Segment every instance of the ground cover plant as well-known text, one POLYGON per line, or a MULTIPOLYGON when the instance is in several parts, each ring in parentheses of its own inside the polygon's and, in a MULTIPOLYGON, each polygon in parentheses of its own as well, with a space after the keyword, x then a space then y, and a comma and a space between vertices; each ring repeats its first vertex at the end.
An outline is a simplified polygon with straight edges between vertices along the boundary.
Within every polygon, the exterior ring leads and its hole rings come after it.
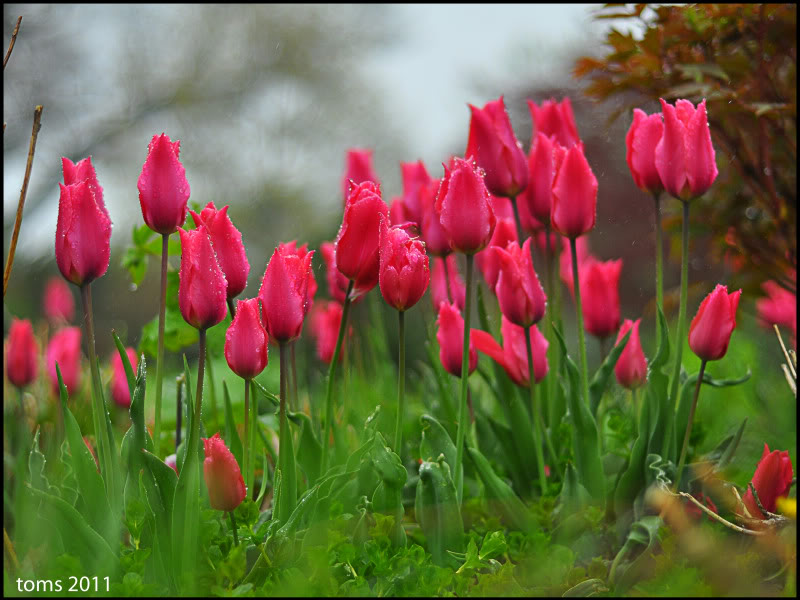
MULTIPOLYGON (((443 157, 442 167, 402 161, 403 193, 387 203, 368 150, 350 149, 341 186, 342 225, 317 249, 299 240, 278 240, 271 256, 253 256, 237 227, 237 208, 194 197, 181 158, 181 142, 160 131, 151 136, 136 183, 143 216, 122 259, 110 260, 111 219, 92 157, 63 157, 54 258, 62 277, 47 282, 42 323, 11 319, 5 346, 4 459, 4 591, 7 595, 64 594, 131 596, 221 595, 428 596, 792 595, 796 590, 796 238, 791 225, 763 222, 754 229, 781 232, 781 238, 730 245, 758 249, 765 293, 713 281, 691 302, 689 262, 692 255, 690 217, 730 183, 731 159, 720 155, 713 110, 721 91, 686 86, 661 92, 658 114, 632 107, 625 144, 630 177, 655 209, 656 251, 651 261, 655 316, 621 313, 622 260, 595 257, 586 242, 596 225, 598 182, 573 117, 570 98, 528 101, 534 135, 526 153, 511 126, 503 96, 470 110, 462 156, 443 157), (92 295, 92 282, 120 263, 139 284, 153 255, 160 269, 160 291, 136 349, 93 324, 93 303, 114 301, 92 295), (681 281, 664 282, 661 209, 679 213, 681 281), (664 287, 679 288, 676 314, 664 315, 664 287), (98 336, 114 339, 115 355, 97 356, 98 336), (258 290, 246 286, 251 267, 260 273, 258 290), (183 361, 178 372, 166 368, 170 353, 183 361), (588 354, 587 332, 602 350, 588 354)), ((730 16, 662 7, 644 39, 649 57, 656 39, 671 45, 680 17, 697 36, 730 16)), ((627 60, 643 54, 611 34, 617 52, 607 62, 579 62, 578 71, 612 77, 641 77, 627 60)), ((780 206, 794 203, 768 175, 765 220, 787 218, 780 206)), ((754 117, 788 129, 790 109, 773 102, 754 117)), ((16 241, 41 112, 38 106, 15 234, 16 241)), ((765 155, 779 182, 795 181, 794 165, 770 162, 765 155)), ((690 77, 725 79, 709 67, 683 70, 690 77)), ((704 224, 723 238, 720 209, 704 224)), ((12 283, 13 240, 3 283, 12 283)), ((749 239, 749 227, 738 224, 735 239, 749 239)), ((615 90, 596 83, 589 91, 610 95, 615 90)))

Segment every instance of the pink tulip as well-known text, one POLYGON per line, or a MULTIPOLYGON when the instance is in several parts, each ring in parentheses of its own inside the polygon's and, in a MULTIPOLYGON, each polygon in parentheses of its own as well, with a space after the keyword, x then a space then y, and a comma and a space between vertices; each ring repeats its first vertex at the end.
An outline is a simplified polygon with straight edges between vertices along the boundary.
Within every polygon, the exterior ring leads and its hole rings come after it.
POLYGON ((642 190, 653 193, 660 192, 663 188, 660 176, 656 167, 656 148, 661 139, 664 127, 661 113, 648 115, 636 107, 633 111, 633 121, 626 137, 626 144, 627 148, 626 159, 635 183, 642 190))
MULTIPOLYGON (((529 387, 530 383, 525 334, 524 328, 514 324, 502 315, 501 324, 502 346, 486 331, 471 329, 471 341, 475 346, 477 350, 486 354, 500 364, 515 384, 524 387, 529 387)), ((534 324, 531 328, 532 355, 533 361, 535 383, 541 382, 549 370, 546 354, 549 343, 534 324)))
POLYGON ((73 297, 68 285, 60 277, 51 277, 48 281, 45 288, 43 300, 43 308, 45 316, 51 323, 71 322, 74 317, 75 309, 75 305, 73 297))
MULTIPOLYGON (((326 278, 329 295, 340 304, 344 304, 346 294, 349 283, 347 277, 340 272, 336 266, 335 251, 335 245, 330 242, 323 242, 320 248, 322 256, 326 266, 326 278)), ((351 302, 355 303, 361 300, 365 291, 354 288, 354 292, 351 298, 351 302)))
MULTIPOLYGON (((762 506, 768 512, 775 512, 778 498, 787 496, 791 488, 793 476, 792 464, 788 451, 781 451, 775 450, 771 452, 765 442, 762 455, 751 481, 757 493, 762 506)), ((756 503, 754 496, 748 485, 747 491, 742 499, 748 511, 753 518, 766 520, 767 516, 763 514, 756 503)))
POLYGON ((736 326, 736 313, 741 294, 741 290, 729 294, 726 286, 718 284, 715 288, 701 303, 697 313, 690 324, 689 333, 689 345, 693 352, 704 361, 718 360, 726 354, 731 335, 736 326))
MULTIPOLYGON (((114 352, 111 358, 112 377, 111 382, 111 391, 114 402, 119 406, 125 408, 130 407, 131 401, 131 397, 126 374, 124 368, 122 359, 118 352, 114 352)), ((138 359, 136 351, 128 346, 125 351, 135 375, 138 364, 138 359)))
MULTIPOLYGON (((574 280, 572 267, 571 248, 568 239, 561 237, 562 247, 559 257, 559 273, 561 280, 568 289, 571 295, 574 297, 574 280)), ((577 260, 580 274, 590 264, 599 260, 591 254, 589 250, 587 237, 579 237, 576 241, 577 260)))
POLYGON ((664 187, 674 197, 686 200, 700 196, 708 190, 718 175, 714 151, 707 119, 705 98, 696 108, 690 101, 681 99, 677 101, 674 107, 661 99, 664 127, 663 134, 655 149, 655 165, 664 187))
MULTIPOLYGON (((311 332, 316 341, 316 351, 318 358, 326 364, 330 364, 334 353, 343 312, 343 308, 340 303, 333 301, 324 301, 314 309, 311 315, 311 332)), ((343 355, 346 350, 347 344, 343 344, 337 361, 341 362, 343 355)), ((349 333, 352 336, 352 327, 348 327, 349 333)))
POLYGON ((556 231, 569 238, 575 238, 589 232, 594 227, 596 218, 596 207, 598 183, 584 155, 582 144, 576 144, 568 150, 554 178, 552 192, 551 224, 556 231))
POLYGON ((400 162, 403 186, 402 203, 404 210, 405 219, 401 220, 396 220, 392 217, 392 224, 398 224, 408 220, 421 226, 423 210, 420 194, 421 189, 428 186, 432 180, 422 160, 412 163, 400 162))
POLYGON ((552 189, 555 174, 566 155, 567 149, 552 138, 540 132, 534 138, 528 158, 528 167, 530 175, 529 184, 525 190, 518 198, 521 218, 524 205, 526 213, 541 223, 551 223, 552 189))
POLYGON ((76 393, 80 384, 81 374, 80 362, 81 358, 81 329, 77 327, 66 327, 55 333, 50 339, 46 351, 46 364, 48 373, 54 393, 58 395, 59 391, 56 367, 57 362, 69 394, 72 395, 76 393))
POLYGON ((483 275, 489 289, 494 292, 500 269, 500 259, 492 248, 505 248, 510 241, 518 242, 516 225, 512 217, 511 219, 505 218, 498 218, 495 229, 489 244, 486 248, 475 255, 475 261, 478 268, 483 275))
POLYGON ((227 213, 229 207, 227 205, 218 211, 215 207, 213 202, 209 202, 199 215, 195 212, 190 210, 196 226, 205 225, 212 243, 215 254, 228 283, 227 292, 227 298, 232 299, 239 295, 245 289, 250 268, 246 255, 241 233, 233 225, 227 213))
POLYGON ((619 279, 622 266, 622 258, 617 260, 585 262, 579 269, 581 292, 583 299, 582 305, 585 328, 590 334, 600 338, 604 338, 616 332, 620 324, 620 318, 619 279))
POLYGON ((6 371, 9 381, 18 388, 22 388, 35 380, 38 373, 38 363, 39 349, 33 333, 33 329, 30 321, 26 319, 21 320, 16 318, 12 318, 6 349, 6 371))
POLYGON ((534 126, 532 140, 540 133, 552 137, 561 145, 568 148, 580 142, 569 96, 564 98, 561 103, 557 103, 554 98, 544 101, 540 107, 533 101, 527 100, 534 126))
POLYGON ((259 308, 259 297, 250 299, 237 301, 237 308, 234 319, 226 331, 224 353, 227 362, 231 370, 237 375, 245 379, 250 379, 261 373, 268 363, 268 344, 267 333, 261 321, 261 316, 259 308))
POLYGON ((497 221, 504 218, 515 220, 514 211, 514 207, 510 199, 506 197, 492 195, 490 192, 489 199, 489 203, 497 221))
POLYGON ((526 158, 521 146, 515 136, 501 96, 498 100, 488 102, 481 110, 470 104, 471 116, 469 135, 465 156, 472 156, 486 173, 485 184, 491 194, 503 197, 515 197, 528 185, 528 171, 526 158))
POLYGON ((496 219, 489 203, 489 194, 483 179, 482 172, 471 157, 465 160, 455 157, 451 167, 445 166, 445 174, 436 197, 435 208, 452 249, 467 254, 474 254, 488 245, 494 230, 496 219))
POLYGON ((458 271, 458 264, 454 254, 450 254, 445 258, 435 257, 433 270, 431 278, 431 294, 434 310, 438 312, 439 307, 442 302, 455 304, 459 310, 463 310, 465 304, 466 292, 465 284, 458 271), (445 270, 445 260, 447 268, 445 270))
MULTIPOLYGON (((461 377, 463 349, 464 321, 461 313, 455 305, 444 302, 438 307, 437 338, 440 348, 440 359, 446 371, 457 377, 461 377)), ((477 366, 477 353, 471 341, 469 347, 468 370, 471 375, 477 366)))
POLYGON ((351 193, 352 188, 366 181, 373 182, 378 185, 380 181, 373 167, 372 160, 373 151, 370 149, 356 149, 354 148, 347 151, 345 173, 342 180, 343 197, 345 204, 351 193))
POLYGON ((184 320, 197 329, 206 329, 222 321, 227 314, 226 300, 227 296, 227 281, 215 255, 205 226, 201 225, 191 232, 179 228, 181 243, 181 263, 179 275, 179 307, 184 320))
POLYGON ((174 470, 176 474, 178 474, 177 463, 177 454, 171 454, 164 459, 165 464, 174 470))
POLYGON ((437 257, 447 256, 452 252, 446 231, 442 226, 438 215, 435 209, 436 197, 441 183, 441 179, 433 179, 428 185, 420 188, 420 201, 422 208, 422 220, 420 227, 422 238, 425 241, 428 252, 437 257))
POLYGON ((190 190, 183 165, 179 162, 180 140, 173 142, 163 133, 159 135, 154 135, 148 147, 148 155, 137 183, 141 208, 145 222, 153 231, 165 235, 173 233, 185 223, 187 207, 190 190))
POLYGON ((62 170, 65 186, 73 185, 83 181, 87 181, 94 195, 99 208, 103 211, 106 217, 110 219, 107 209, 104 202, 103 189, 99 184, 94 167, 90 156, 75 163, 65 157, 62 157, 62 170))
POLYGON ((203 465, 204 477, 209 494, 210 504, 213 509, 228 512, 232 511, 247 497, 246 488, 240 468, 233 455, 220 437, 219 433, 215 433, 212 438, 203 438, 205 454, 205 460, 203 465))
POLYGON ((533 266, 530 249, 531 238, 527 238, 521 249, 516 241, 509 242, 506 248, 492 247, 499 261, 499 273, 496 284, 495 292, 497 296, 501 312, 511 322, 522 327, 527 327, 539 321, 544 316, 546 305, 546 297, 533 266))
POLYGON ((643 352, 639 335, 639 327, 641 319, 634 321, 626 318, 621 327, 617 336, 616 345, 626 335, 628 331, 632 331, 630 336, 615 366, 615 373, 618 383, 626 388, 631 389, 644 385, 647 377, 647 361, 643 352))
POLYGON ((379 285, 384 300, 395 309, 402 312, 416 304, 425 292, 430 281, 429 259, 425 251, 425 244, 417 239, 412 239, 404 229, 399 226, 389 227, 386 219, 381 219, 379 240, 380 252, 379 285))
POLYGON ((266 269, 258 295, 261 299, 264 324, 269 335, 280 343, 293 341, 300 336, 305 316, 309 308, 309 287, 311 279, 311 266, 313 251, 305 254, 302 258, 297 254, 291 254, 289 246, 280 246, 275 249, 266 269))
POLYGON ((366 293, 378 283, 379 273, 379 224, 381 216, 388 218, 388 207, 381 198, 379 185, 368 180, 352 188, 346 204, 342 223, 335 242, 336 265, 340 272, 355 283, 353 293, 366 293))
MULTIPOLYGON (((289 243, 279 243, 278 247, 282 254, 293 257, 291 261, 304 261, 309 254, 313 255, 313 251, 309 251, 307 243, 297 247, 297 241, 293 240, 289 243)), ((306 316, 313 306, 313 301, 315 297, 318 287, 312 267, 308 274, 308 303, 305 309, 306 316)))
POLYGON ((761 324, 769 328, 774 324, 790 328, 796 346, 797 306, 796 295, 782 287, 774 281, 767 281, 762 284, 762 288, 769 297, 756 300, 756 310, 761 324))

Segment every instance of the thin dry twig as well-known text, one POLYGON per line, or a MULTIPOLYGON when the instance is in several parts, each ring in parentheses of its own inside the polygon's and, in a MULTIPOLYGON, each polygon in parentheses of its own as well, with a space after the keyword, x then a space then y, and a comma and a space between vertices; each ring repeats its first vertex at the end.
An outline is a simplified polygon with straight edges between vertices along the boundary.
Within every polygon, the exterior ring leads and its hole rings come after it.
POLYGON ((765 531, 758 531, 745 528, 734 524, 728 521, 701 503, 690 494, 685 492, 679 492, 675 494, 668 490, 662 490, 675 497, 683 497, 689 500, 712 518, 729 528, 743 534, 755 536, 762 536, 768 533, 765 531))
POLYGON ((26 169, 20 194, 15 223, 10 244, 8 257, 6 262, 3 280, 3 296, 5 297, 12 267, 22 218, 25 199, 31 174, 36 143, 41 123, 41 118, 43 109, 43 105, 36 105, 34 113, 33 125, 28 154, 26 169))
POLYGON ((788 365, 788 367, 791 372, 791 374, 794 378, 796 380, 797 375, 792 361, 788 352, 785 346, 781 335, 777 325, 773 323, 773 327, 775 331, 788 365))
POLYGON ((8 62, 13 49, 20 26, 22 18, 22 16, 19 16, 11 37, 10 43, 6 54, 3 61, 3 68, 4 70, 8 62))

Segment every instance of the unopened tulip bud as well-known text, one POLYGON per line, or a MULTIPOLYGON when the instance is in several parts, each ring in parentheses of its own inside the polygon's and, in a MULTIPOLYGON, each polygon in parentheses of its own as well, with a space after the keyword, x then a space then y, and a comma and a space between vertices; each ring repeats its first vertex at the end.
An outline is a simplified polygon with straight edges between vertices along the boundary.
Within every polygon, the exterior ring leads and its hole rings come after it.
POLYGON ((616 342, 618 344, 623 337, 631 330, 631 334, 615 366, 615 375, 620 385, 631 390, 645 384, 647 376, 647 361, 642 349, 639 333, 640 318, 635 321, 626 319, 620 328, 616 342))
POLYGON ((39 349, 33 333, 33 329, 30 321, 26 319, 21 320, 13 318, 11 324, 6 349, 6 371, 9 381, 19 389, 35 381, 38 372, 38 361, 39 349))
POLYGON ((729 294, 726 286, 718 284, 715 288, 702 302, 689 328, 689 345, 693 352, 704 361, 718 360, 726 354, 731 335, 736 326, 736 312, 741 294, 741 290, 729 294))
POLYGON ((292 254, 289 246, 279 246, 275 250, 266 269, 259 292, 259 298, 261 298, 264 323, 268 334, 279 342, 291 342, 300 336, 309 305, 309 285, 311 278, 311 263, 314 251, 306 253, 301 259, 300 254, 292 254))
POLYGON ((205 227, 202 225, 192 231, 179 230, 181 241, 181 265, 179 275, 179 307, 184 320, 197 329, 206 329, 222 321, 227 314, 226 298, 227 294, 227 284, 225 276, 218 263, 205 227))
POLYGON ((379 180, 372 163, 372 157, 373 151, 370 149, 348 149, 346 157, 346 164, 345 173, 342 180, 343 195, 343 199, 346 204, 352 188, 366 181, 370 181, 378 184, 379 180))
POLYGON ((179 162, 180 140, 173 141, 164 133, 160 135, 154 135, 148 147, 148 155, 137 183, 141 208, 145 222, 153 231, 165 235, 173 233, 184 224, 186 218, 187 204, 190 194, 190 190, 183 165, 179 162))
POLYGON ((571 147, 567 152, 557 172, 553 182, 551 222, 554 229, 568 238, 575 238, 589 232, 594 227, 596 218, 596 207, 598 183, 584 155, 582 144, 578 144, 571 147))
POLYGON ((616 332, 619 328, 621 316, 619 293, 619 281, 622 265, 622 258, 617 260, 584 262, 580 275, 581 293, 583 297, 582 308, 586 331, 599 338, 604 338, 616 332))
POLYGON ((48 280, 45 288, 43 300, 43 308, 45 316, 53 324, 73 321, 75 310, 75 305, 73 297, 69 287, 63 279, 58 277, 53 277, 48 280))
MULTIPOLYGON (((793 470, 788 451, 781 451, 775 450, 771 452, 765 442, 762 455, 751 481, 758 495, 759 500, 764 509, 769 512, 775 512, 778 498, 787 496, 791 488, 793 477, 793 470)), ((767 515, 763 515, 756 502, 749 485, 742 499, 751 517, 758 519, 766 519, 767 515)))
POLYGON ((633 121, 626 137, 626 144, 627 148, 626 159, 635 183, 640 189, 653 193, 664 189, 656 165, 656 148, 661 139, 664 127, 661 113, 648 115, 636 107, 633 111, 633 121))
POLYGON ((254 298, 247 300, 238 300, 234 319, 226 331, 224 353, 227 362, 232 371, 239 376, 246 379, 250 379, 261 373, 268 363, 268 342, 267 333, 261 321, 261 316, 259 308, 259 298, 254 298))
POLYGON ((228 512, 233 511, 246 498, 246 488, 240 468, 235 458, 217 432, 212 438, 203 438, 205 454, 205 460, 203 466, 205 483, 208 489, 210 504, 213 509, 228 512))
POLYGON ((417 239, 412 239, 405 230, 398 226, 389 228, 386 220, 381 218, 380 233, 380 259, 379 280, 381 293, 388 304, 399 311, 404 311, 416 304, 425 292, 430 281, 429 259, 425 251, 425 244, 417 239))
POLYGON ((532 137, 533 140, 539 133, 552 137, 561 145, 568 148, 580 142, 572 108, 570 98, 565 96, 561 103, 557 103, 554 98, 544 101, 540 107, 534 102, 530 100, 527 101, 534 125, 532 137))
POLYGON ((80 361, 81 357, 81 342, 82 330, 77 327, 66 327, 55 333, 50 339, 45 353, 47 370, 54 393, 58 395, 59 387, 56 369, 57 362, 64 382, 70 395, 77 393, 81 377, 80 361))
MULTIPOLYGON (((455 305, 442 302, 439 307, 437 325, 437 338, 440 348, 440 359, 446 371, 458 377, 461 377, 463 349, 464 321, 461 313, 455 305)), ((469 347, 468 370, 471 374, 477 366, 477 353, 471 341, 469 347)))
POLYGON ((521 249, 516 241, 512 241, 504 248, 496 247, 492 248, 499 260, 499 272, 495 290, 501 311, 506 318, 513 323, 522 327, 527 327, 539 321, 544 315, 546 307, 546 297, 533 266, 530 249, 531 238, 527 238, 521 249))

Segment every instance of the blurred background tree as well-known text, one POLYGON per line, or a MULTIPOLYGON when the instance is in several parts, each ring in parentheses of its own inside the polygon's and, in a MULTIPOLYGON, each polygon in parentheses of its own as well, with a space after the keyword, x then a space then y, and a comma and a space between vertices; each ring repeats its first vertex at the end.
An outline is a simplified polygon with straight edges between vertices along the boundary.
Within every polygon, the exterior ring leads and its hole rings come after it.
MULTIPOLYGON (((596 17, 639 26, 637 33, 615 26, 609 30, 606 42, 611 49, 604 57, 582 57, 575 63, 574 76, 591 78, 585 94, 598 100, 616 99, 617 104, 607 121, 630 115, 634 107, 644 108, 649 113, 658 111, 657 100, 685 98, 695 103, 705 98, 720 173, 717 182, 693 209, 692 240, 705 233, 711 247, 713 260, 724 260, 734 283, 759 296, 758 284, 771 278, 794 293, 796 289, 796 4, 707 4, 667 6, 608 4, 596 17), (646 102, 652 101, 653 110, 646 109, 646 102)), ((677 245, 681 218, 676 213, 664 223, 675 233, 672 244, 677 245)))

